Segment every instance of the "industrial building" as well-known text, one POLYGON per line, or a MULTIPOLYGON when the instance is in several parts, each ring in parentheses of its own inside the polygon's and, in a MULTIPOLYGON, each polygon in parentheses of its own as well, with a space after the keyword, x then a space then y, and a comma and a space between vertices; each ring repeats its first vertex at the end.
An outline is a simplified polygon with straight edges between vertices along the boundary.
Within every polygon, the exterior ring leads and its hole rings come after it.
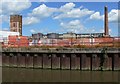
POLYGON ((88 38, 101 37, 110 37, 109 33, 108 29, 109 31, 108 24, 108 9, 106 5, 104 9, 105 11, 104 15, 105 13, 104 21, 104 33, 88 33, 78 34, 70 32, 65 33, 61 34, 55 33, 49 33, 45 35, 41 33, 36 34, 32 34, 33 39, 35 39, 35 40, 39 38, 39 39, 42 38, 47 37, 45 38, 52 39, 64 39, 77 38, 75 39, 84 38, 88 38))
POLYGON ((33 45, 40 46, 67 46, 71 47, 69 46, 81 45, 79 46, 83 45, 87 46, 87 47, 92 45, 93 46, 95 45, 100 46, 104 44, 104 45, 113 46, 115 41, 116 42, 118 43, 120 41, 119 37, 112 37, 109 35, 108 18, 108 10, 106 5, 104 9, 105 13, 103 14, 105 14, 104 19, 104 33, 79 33, 67 32, 62 34, 56 33, 46 33, 48 34, 38 33, 32 34, 32 36, 22 36, 22 16, 20 15, 11 15, 10 18, 10 31, 13 32, 18 32, 13 35, 9 34, 5 37, 7 37, 7 41, 9 41, 5 44, 8 44, 10 46, 35 46, 33 45))
MULTIPOLYGON (((37 45, 36 44, 40 46, 45 45, 54 46, 58 45, 56 46, 64 46, 79 45, 88 45, 86 46, 93 45, 99 45, 103 44, 108 45, 106 44, 110 45, 114 45, 111 43, 115 42, 119 42, 116 40, 116 37, 110 37, 109 33, 108 29, 109 31, 108 22, 108 9, 106 5, 104 8, 104 16, 105 14, 104 19, 104 33, 83 33, 79 34, 71 32, 64 33, 62 34, 56 33, 52 33, 44 34, 40 33, 32 34, 32 43, 33 41, 32 45, 33 44, 37 45)), ((119 41, 119 38, 118 39, 119 41)))
POLYGON ((53 39, 68 39, 72 38, 76 39, 85 38, 89 38, 94 37, 92 38, 99 37, 104 37, 104 33, 88 33, 78 34, 70 32, 68 32, 66 33, 61 34, 57 33, 52 33, 44 34, 40 33, 32 34, 32 38, 38 40, 36 39, 40 40, 40 38, 44 38, 53 39))
POLYGON ((9 40, 9 36, 17 36, 15 35, 19 36, 19 32, 15 32, 7 31, 0 31, 0 43, 4 43, 4 45, 8 45, 8 40, 9 42, 8 38, 9 40))

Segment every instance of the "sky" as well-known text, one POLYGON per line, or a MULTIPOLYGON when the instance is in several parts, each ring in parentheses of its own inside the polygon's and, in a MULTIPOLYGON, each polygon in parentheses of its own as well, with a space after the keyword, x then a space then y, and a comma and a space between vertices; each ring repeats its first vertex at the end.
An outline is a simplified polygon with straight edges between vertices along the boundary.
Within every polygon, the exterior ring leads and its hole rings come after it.
POLYGON ((68 32, 83 33, 103 33, 104 31, 104 6, 107 6, 108 8, 108 12, 109 28, 109 32, 111 36, 118 36, 118 23, 119 25, 118 17, 118 13, 119 9, 118 6, 118 2, 31 2, 27 0, 24 0, 24 2, 10 1, 12 2, 4 2, 4 1, 1 3, 0 4, 2 7, 0 7, 0 25, 2 25, 2 30, 10 30, 9 23, 10 18, 9 16, 13 14, 18 14, 22 15, 23 19, 22 17, 23 24, 22 29, 23 35, 27 36, 31 36, 33 32, 34 33, 45 33, 43 34, 52 33, 64 33, 68 32))

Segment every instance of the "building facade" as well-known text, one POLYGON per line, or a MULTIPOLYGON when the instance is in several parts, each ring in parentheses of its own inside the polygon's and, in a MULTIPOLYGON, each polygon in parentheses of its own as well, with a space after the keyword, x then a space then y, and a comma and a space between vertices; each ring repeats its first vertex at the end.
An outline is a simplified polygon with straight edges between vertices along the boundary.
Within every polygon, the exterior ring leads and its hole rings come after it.
POLYGON ((5 42, 3 43, 7 45, 8 43, 8 37, 11 36, 17 36, 15 35, 19 36, 19 32, 15 32, 5 31, 0 31, 0 43, 3 42, 5 42))
POLYGON ((10 31, 15 32, 19 32, 21 37, 22 35, 22 16, 20 15, 10 15, 10 31))
POLYGON ((57 33, 48 33, 47 36, 47 38, 52 39, 59 39, 59 34, 57 33))

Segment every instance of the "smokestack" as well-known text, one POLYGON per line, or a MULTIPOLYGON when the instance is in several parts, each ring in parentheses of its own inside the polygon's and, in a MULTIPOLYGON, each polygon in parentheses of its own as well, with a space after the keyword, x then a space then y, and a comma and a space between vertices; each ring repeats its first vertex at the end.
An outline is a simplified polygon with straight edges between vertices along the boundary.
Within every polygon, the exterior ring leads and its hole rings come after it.
POLYGON ((104 27, 105 37, 109 36, 108 23, 108 10, 107 6, 105 6, 104 11, 105 11, 104 14, 104 27))

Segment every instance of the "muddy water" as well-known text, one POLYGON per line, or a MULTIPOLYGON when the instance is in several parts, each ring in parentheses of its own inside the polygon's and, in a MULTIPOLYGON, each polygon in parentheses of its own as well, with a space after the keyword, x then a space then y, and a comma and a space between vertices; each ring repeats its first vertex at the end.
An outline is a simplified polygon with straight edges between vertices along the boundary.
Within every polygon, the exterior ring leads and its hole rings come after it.
POLYGON ((2 68, 2 81, 5 82, 118 82, 120 79, 119 74, 120 76, 120 72, 118 71, 102 71, 104 72, 98 71, 88 71, 70 70, 72 71, 68 70, 57 70, 41 69, 30 69, 26 68, 28 69, 24 68, 2 68))

